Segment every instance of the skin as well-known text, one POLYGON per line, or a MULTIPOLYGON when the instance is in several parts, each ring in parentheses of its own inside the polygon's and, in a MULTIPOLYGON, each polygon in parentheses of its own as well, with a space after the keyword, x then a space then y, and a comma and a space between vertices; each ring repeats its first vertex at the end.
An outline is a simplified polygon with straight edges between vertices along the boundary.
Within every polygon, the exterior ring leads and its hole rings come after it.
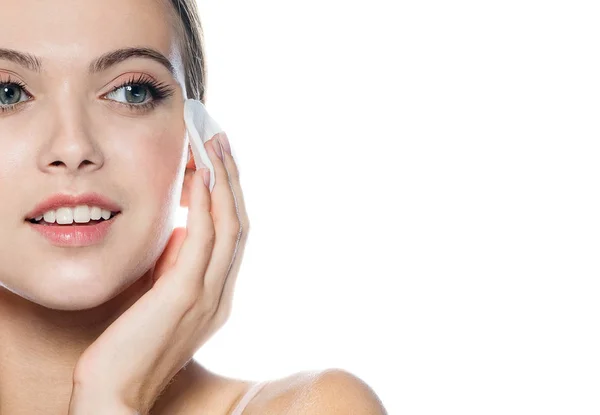
POLYGON ((165 11, 159 3, 141 0, 109 0, 100 2, 15 0, 3 2, 3 15, 7 20, 0 27, 0 46, 30 53, 43 59, 44 71, 38 74, 7 60, 0 60, 0 80, 22 81, 33 101, 0 115, 0 191, 5 201, 0 208, 0 225, 4 231, 0 243, 0 315, 2 319, 0 387, 1 408, 8 413, 34 413, 39 404, 50 413, 66 413, 72 386, 73 369, 83 351, 127 308, 151 287, 150 271, 167 244, 177 208, 185 197, 190 175, 184 175, 187 159, 183 113, 183 72, 171 27, 165 19, 165 11), (104 243, 82 248, 62 248, 50 245, 24 222, 25 215, 38 202, 57 192, 81 193, 94 190, 109 196, 121 206, 121 220, 104 243), (97 98, 137 75, 145 74, 173 89, 174 93, 149 112, 138 112, 123 105, 126 101, 123 90, 108 101, 97 98), (119 48, 140 45, 154 48, 169 58, 178 71, 175 78, 162 65, 149 59, 133 58, 94 75, 87 73, 89 62, 106 52, 119 48))
MULTIPOLYGON (((166 17, 165 4, 155 0, 104 0, 100 2, 69 0, 42 2, 35 0, 11 0, 3 2, 3 23, 0 27, 0 46, 36 55, 44 62, 41 74, 0 58, 0 83, 20 81, 27 85, 18 107, 0 114, 0 222, 2 233, 0 244, 0 414, 67 414, 73 401, 73 378, 77 368, 85 382, 106 365, 100 364, 121 342, 127 342, 128 327, 135 327, 133 317, 127 323, 125 310, 138 308, 138 318, 143 315, 142 299, 156 313, 160 306, 174 308, 147 299, 157 276, 181 274, 157 269, 170 245, 180 246, 184 236, 170 238, 178 206, 189 206, 192 213, 194 159, 190 157, 183 118, 184 77, 175 33, 166 17), (121 215, 104 242, 87 247, 69 248, 53 246, 31 229, 24 217, 37 203, 56 192, 79 193, 94 191, 107 195, 120 205, 121 215), (115 88, 142 74, 168 87, 172 94, 148 112, 129 109, 124 92, 105 97, 115 88), (133 57, 96 74, 88 74, 88 63, 108 51, 131 46, 151 47, 166 56, 175 68, 174 75, 154 60, 133 57)), ((365 413, 380 414, 382 409, 372 390, 358 378, 338 369, 318 373, 306 372, 270 382, 244 413, 282 413, 335 413, 314 402, 326 402, 328 406, 341 399, 353 408, 367 404, 365 413)), ((155 384, 171 382, 152 403, 152 414, 228 413, 253 383, 219 376, 193 361, 177 373, 182 363, 190 360, 195 348, 186 344, 186 352, 171 358, 175 372, 150 381, 155 384)), ((232 192, 238 191, 237 200, 243 202, 234 160, 225 152, 223 163, 216 166, 221 184, 216 204, 205 187, 196 205, 230 213, 234 211, 232 192)), ((210 142, 204 145, 214 163, 220 163, 210 142)), ((115 379, 105 378, 107 384, 124 380, 122 373, 115 379)), ((198 335, 198 347, 208 337, 198 335)), ((214 214, 217 236, 221 226, 214 214)))

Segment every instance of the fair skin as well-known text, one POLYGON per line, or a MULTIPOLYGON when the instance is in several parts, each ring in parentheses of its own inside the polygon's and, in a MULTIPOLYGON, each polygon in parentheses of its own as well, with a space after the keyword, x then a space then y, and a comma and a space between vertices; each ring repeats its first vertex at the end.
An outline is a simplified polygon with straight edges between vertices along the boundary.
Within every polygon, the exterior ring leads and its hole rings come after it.
MULTIPOLYGON (((171 234, 177 206, 189 206, 199 225, 189 251, 203 244, 201 229, 214 229, 217 238, 247 221, 235 162, 226 151, 221 162, 209 141, 205 145, 218 177, 212 196, 203 186, 194 192, 194 157, 189 159, 183 119, 184 73, 174 31, 165 17, 164 3, 148 0, 58 1, 13 0, 3 2, 3 23, 0 27, 0 47, 36 55, 44 65, 39 73, 7 59, 0 59, 0 83, 17 82, 27 85, 20 91, 22 104, 0 114, 0 222, 4 235, 0 240, 0 414, 68 414, 74 398, 73 375, 77 372, 83 385, 79 403, 97 396, 101 385, 91 383, 102 370, 105 383, 119 387, 101 389, 107 394, 101 402, 125 406, 150 405, 154 414, 228 413, 253 382, 226 378, 210 372, 190 358, 220 325, 195 315, 205 331, 177 333, 191 342, 180 345, 177 356, 160 359, 162 371, 143 371, 138 364, 136 375, 156 386, 145 403, 130 399, 132 381, 128 384, 118 360, 106 358, 115 350, 126 351, 114 345, 133 342, 131 334, 146 315, 177 315, 176 304, 156 302, 150 295, 155 281, 179 281, 198 265, 176 256, 185 244, 184 234, 171 234), (53 246, 32 231, 23 218, 40 200, 59 192, 77 194, 90 191, 106 194, 120 205, 121 216, 104 242, 89 247, 67 248, 53 246), (162 85, 168 95, 153 108, 144 111, 127 108, 124 89, 111 90, 141 76, 162 85), (91 61, 108 52, 133 46, 151 48, 166 56, 176 70, 172 73, 155 60, 136 56, 94 73, 87 72, 91 61), (235 214, 234 198, 241 211, 235 214)), ((250 404, 244 414, 295 413, 343 413, 344 408, 364 407, 364 415, 385 413, 373 392, 366 384, 347 372, 334 370, 317 373, 304 373, 273 381, 250 404)), ((194 285, 166 284, 175 298, 183 298, 186 310, 191 309, 192 297, 185 295, 199 281, 225 282, 226 273, 194 273, 194 285)), ((131 347, 149 360, 161 354, 160 345, 141 342, 131 347)), ((217 293, 216 282, 210 289, 196 290, 193 303, 206 305, 211 293, 217 293)), ((225 257, 231 242, 213 250, 225 257)), ((176 331, 165 327, 153 337, 176 331)), ((213 254, 204 257, 206 272, 213 254)))

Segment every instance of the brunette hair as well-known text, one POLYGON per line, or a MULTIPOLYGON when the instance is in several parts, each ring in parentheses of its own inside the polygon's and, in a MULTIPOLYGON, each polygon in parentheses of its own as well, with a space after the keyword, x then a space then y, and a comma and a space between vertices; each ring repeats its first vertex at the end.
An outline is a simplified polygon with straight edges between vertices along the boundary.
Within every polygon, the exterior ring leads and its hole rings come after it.
POLYGON ((171 12, 174 13, 174 27, 178 36, 178 44, 184 69, 187 98, 191 98, 199 100, 205 103, 206 85, 206 70, 204 44, 204 36, 198 9, 197 0, 170 0, 171 12))

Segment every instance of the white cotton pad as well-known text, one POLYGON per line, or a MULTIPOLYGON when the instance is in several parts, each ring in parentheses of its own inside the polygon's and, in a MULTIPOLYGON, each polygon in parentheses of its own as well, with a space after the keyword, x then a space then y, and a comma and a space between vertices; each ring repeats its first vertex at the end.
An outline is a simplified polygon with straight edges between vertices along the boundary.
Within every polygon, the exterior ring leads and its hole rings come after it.
POLYGON ((191 145, 192 151, 197 169, 209 167, 210 173, 210 180, 209 189, 211 194, 215 183, 214 169, 204 146, 204 143, 212 138, 218 133, 223 131, 217 123, 211 118, 202 102, 194 99, 186 99, 184 103, 184 119, 187 131, 187 135, 191 145))

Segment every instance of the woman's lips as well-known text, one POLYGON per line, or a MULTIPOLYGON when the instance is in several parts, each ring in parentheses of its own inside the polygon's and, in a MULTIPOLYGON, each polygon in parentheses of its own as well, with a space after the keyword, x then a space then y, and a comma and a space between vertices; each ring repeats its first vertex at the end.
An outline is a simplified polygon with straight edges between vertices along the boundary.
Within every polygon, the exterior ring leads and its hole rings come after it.
POLYGON ((85 224, 75 223, 69 225, 32 223, 28 221, 29 225, 31 226, 54 245, 59 246, 77 247, 93 245, 102 241, 108 234, 115 221, 122 215, 118 213, 107 220, 91 221, 85 224))

